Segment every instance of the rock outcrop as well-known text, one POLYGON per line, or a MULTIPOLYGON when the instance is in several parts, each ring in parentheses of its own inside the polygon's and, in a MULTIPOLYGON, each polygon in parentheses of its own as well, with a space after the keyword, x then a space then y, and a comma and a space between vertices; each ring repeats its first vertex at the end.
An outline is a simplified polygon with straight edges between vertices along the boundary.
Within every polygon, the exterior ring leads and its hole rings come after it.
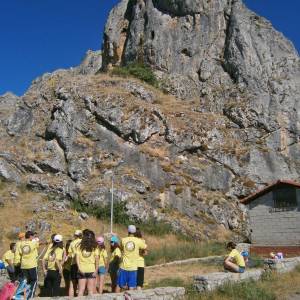
POLYGON ((111 11, 105 30, 103 51, 89 52, 80 66, 69 70, 59 70, 36 79, 23 97, 7 94, 0 98, 0 174, 1 180, 14 181, 44 193, 53 193, 62 198, 96 207, 108 205, 111 194, 110 187, 112 175, 115 185, 114 198, 133 220, 162 220, 170 223, 174 229, 201 239, 216 237, 225 230, 244 232, 245 211, 237 201, 258 187, 279 178, 299 180, 299 124, 300 68, 299 57, 292 44, 273 28, 269 22, 251 12, 238 0, 123 0, 111 11), (100 71, 139 60, 151 66, 159 80, 163 92, 133 79, 122 79, 100 71))

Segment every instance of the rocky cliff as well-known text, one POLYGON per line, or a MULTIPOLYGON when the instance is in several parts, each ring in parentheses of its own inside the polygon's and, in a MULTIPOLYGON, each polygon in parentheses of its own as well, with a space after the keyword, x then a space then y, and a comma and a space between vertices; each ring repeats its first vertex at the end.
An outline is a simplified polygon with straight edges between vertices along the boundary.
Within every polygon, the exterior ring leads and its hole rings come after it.
POLYGON ((256 188, 278 178, 299 179, 299 130, 300 63, 298 54, 290 42, 272 28, 269 22, 250 11, 238 0, 123 0, 111 11, 105 30, 102 52, 89 52, 81 66, 70 70, 59 70, 36 79, 22 98, 7 93, 0 98, 0 136, 0 177, 4 180, 13 181, 44 193, 52 193, 61 198, 79 201, 91 206, 104 206, 109 202, 111 177, 114 173, 116 201, 123 202, 131 218, 142 221, 149 219, 167 220, 176 229, 202 239, 214 237, 220 228, 242 232, 245 219, 243 208, 238 205, 238 199, 248 194, 256 188), (119 65, 124 65, 137 61, 151 66, 160 82, 160 91, 134 79, 126 79, 109 76, 109 70, 119 65))

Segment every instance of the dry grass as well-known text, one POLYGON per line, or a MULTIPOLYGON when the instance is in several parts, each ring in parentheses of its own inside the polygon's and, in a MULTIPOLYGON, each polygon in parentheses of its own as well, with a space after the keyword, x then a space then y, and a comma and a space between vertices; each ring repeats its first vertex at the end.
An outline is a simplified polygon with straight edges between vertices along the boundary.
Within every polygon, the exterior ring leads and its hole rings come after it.
POLYGON ((186 299, 192 300, 196 299, 203 300, 237 300, 241 299, 250 300, 285 300, 292 299, 292 295, 299 295, 300 292, 300 269, 299 267, 294 271, 283 275, 279 274, 272 274, 271 276, 257 282, 251 281, 238 284, 229 285, 224 287, 219 288, 217 291, 200 295, 194 292, 192 292, 186 296, 186 299))
MULTIPOLYGON (((18 227, 23 230, 26 223, 30 220, 44 220, 51 224, 51 232, 49 232, 49 237, 51 233, 58 232, 62 234, 66 240, 72 237, 74 230, 78 228, 82 229, 89 228, 93 230, 97 235, 110 232, 110 224, 106 221, 99 220, 93 217, 88 218, 88 220, 84 221, 80 220, 77 212, 73 210, 69 209, 65 212, 58 212, 50 209, 46 211, 42 211, 38 213, 33 213, 33 209, 47 205, 48 200, 46 196, 32 191, 24 190, 13 185, 8 185, 2 183, 0 187, 0 198, 5 200, 5 206, 0 209, 0 227, 2 230, 2 241, 0 245, 0 255, 6 249, 8 245, 13 239, 12 230, 14 227, 18 227), (13 200, 10 194, 11 191, 17 191, 19 195, 17 199, 13 200)), ((181 237, 174 234, 165 234, 162 236, 157 236, 146 234, 144 235, 150 250, 155 251, 167 245, 168 247, 173 248, 184 243, 181 237)), ((119 225, 114 225, 114 231, 121 237, 127 234, 125 226, 119 225)), ((174 218, 180 217, 174 213, 174 218)), ((187 222, 186 226, 190 226, 187 218, 187 222)))
POLYGON ((163 159, 169 155, 169 152, 165 146, 161 147, 153 147, 153 146, 146 143, 139 146, 139 150, 143 153, 148 154, 149 156, 161 159, 163 159))
POLYGON ((153 284, 159 280, 180 278, 186 283, 192 281, 193 276, 200 274, 205 274, 211 272, 215 272, 220 271, 220 267, 211 265, 205 265, 198 263, 193 264, 189 264, 169 266, 165 266, 158 268, 150 269, 146 269, 145 275, 146 281, 148 285, 153 286, 153 284))

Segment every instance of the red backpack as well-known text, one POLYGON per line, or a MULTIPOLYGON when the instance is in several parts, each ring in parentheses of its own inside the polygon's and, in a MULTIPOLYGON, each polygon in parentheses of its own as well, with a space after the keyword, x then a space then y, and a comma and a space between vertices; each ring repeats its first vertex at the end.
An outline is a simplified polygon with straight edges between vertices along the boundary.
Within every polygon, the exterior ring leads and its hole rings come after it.
POLYGON ((13 298, 16 288, 15 284, 9 282, 5 284, 0 291, 0 300, 9 300, 13 298))

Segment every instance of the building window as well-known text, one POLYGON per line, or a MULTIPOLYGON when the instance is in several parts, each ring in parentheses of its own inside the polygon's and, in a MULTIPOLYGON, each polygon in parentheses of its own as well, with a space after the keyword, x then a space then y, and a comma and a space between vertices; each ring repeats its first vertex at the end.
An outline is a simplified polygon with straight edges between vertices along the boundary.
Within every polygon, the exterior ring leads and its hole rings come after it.
POLYGON ((279 187, 273 191, 274 207, 275 208, 288 208, 297 207, 297 197, 296 188, 286 187, 279 187))

